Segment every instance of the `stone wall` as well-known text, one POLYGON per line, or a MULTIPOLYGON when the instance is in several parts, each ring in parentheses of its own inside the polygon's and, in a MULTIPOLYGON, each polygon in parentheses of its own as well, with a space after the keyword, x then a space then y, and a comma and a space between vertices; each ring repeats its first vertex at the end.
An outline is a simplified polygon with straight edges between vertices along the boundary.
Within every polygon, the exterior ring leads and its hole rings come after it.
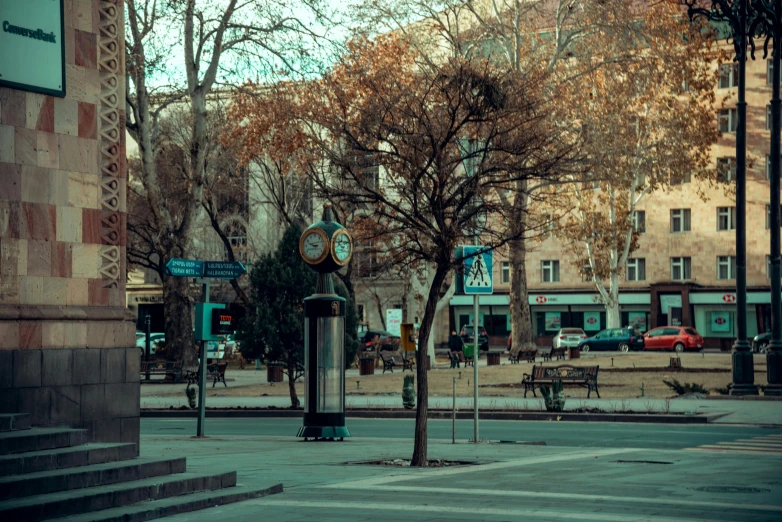
POLYGON ((60 98, 0 87, 0 408, 4 411, 30 411, 34 424, 90 427, 93 441, 138 441, 139 391, 139 350, 134 347, 134 326, 125 309, 125 205, 126 167, 124 135, 124 53, 123 2, 119 0, 64 0, 66 97, 60 98))

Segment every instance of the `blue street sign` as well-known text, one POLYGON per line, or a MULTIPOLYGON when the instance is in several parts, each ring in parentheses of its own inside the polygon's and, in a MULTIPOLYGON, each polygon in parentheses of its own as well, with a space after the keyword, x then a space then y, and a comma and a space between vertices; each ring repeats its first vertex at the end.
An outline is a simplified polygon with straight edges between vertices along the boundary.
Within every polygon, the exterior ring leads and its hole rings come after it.
POLYGON ((479 246, 463 246, 463 255, 465 258, 465 267, 463 285, 464 293, 472 295, 479 294, 493 294, 493 258, 492 251, 483 251, 487 247, 479 246), (478 251, 483 253, 475 255, 478 251))
POLYGON ((177 258, 172 258, 165 265, 167 274, 176 277, 202 277, 204 269, 204 262, 199 260, 192 260, 177 258))
POLYGON ((238 261, 231 262, 207 261, 204 264, 204 272, 203 277, 208 278, 226 279, 228 280, 237 278, 246 273, 246 269, 242 263, 238 261))

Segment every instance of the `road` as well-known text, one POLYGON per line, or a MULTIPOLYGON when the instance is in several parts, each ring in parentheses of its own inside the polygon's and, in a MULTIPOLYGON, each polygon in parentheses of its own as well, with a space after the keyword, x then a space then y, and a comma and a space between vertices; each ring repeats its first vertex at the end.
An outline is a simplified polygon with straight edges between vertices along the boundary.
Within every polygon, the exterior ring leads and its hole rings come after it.
MULTIPOLYGON (((744 439, 782 433, 782 429, 771 429, 747 426, 596 423, 496 421, 485 420, 480 423, 480 440, 538 442, 542 441, 551 446, 608 448, 641 448, 666 450, 687 448, 739 439, 744 439)), ((298 418, 206 418, 205 431, 208 436, 250 436, 283 437, 295 436, 302 423, 298 418)), ((409 419, 349 419, 346 423, 353 438, 365 437, 380 438, 409 439, 413 437, 414 421, 409 419)), ((141 435, 163 435, 196 434, 196 419, 141 418, 141 435)), ((430 439, 451 440, 452 422, 443 420, 428 420, 430 439)), ((473 434, 472 420, 457 420, 456 438, 462 440, 471 439, 473 434)))

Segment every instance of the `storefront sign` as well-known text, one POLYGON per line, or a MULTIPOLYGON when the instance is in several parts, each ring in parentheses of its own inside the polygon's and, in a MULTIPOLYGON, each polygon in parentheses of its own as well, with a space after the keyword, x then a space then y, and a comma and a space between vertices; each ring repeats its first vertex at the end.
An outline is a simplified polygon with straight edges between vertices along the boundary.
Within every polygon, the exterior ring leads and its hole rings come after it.
POLYGON ((734 303, 736 300, 736 295, 734 294, 724 294, 722 298, 722 301, 726 303, 734 303))
POLYGON ((600 312, 584 312, 584 331, 596 331, 600 330, 600 312))
POLYGON ((558 312, 545 312, 545 329, 548 331, 555 331, 560 329, 561 325, 561 314, 558 312))
POLYGON ((14 1, 0 1, 0 81, 0 85, 60 97, 65 97, 64 31, 63 16, 63 0, 36 0, 14 1))
POLYGON ((647 331, 646 320, 646 312, 628 312, 628 318, 629 326, 635 327, 641 331, 647 331))
POLYGON ((717 312, 711 312, 711 328, 712 332, 731 332, 731 326, 730 322, 731 316, 730 312, 715 311, 717 312))
POLYGON ((388 309, 386 312, 386 323, 387 331, 392 334, 397 336, 401 336, 402 313, 402 309, 388 309))
POLYGON ((659 298, 662 314, 670 314, 669 308, 682 308, 682 299, 681 295, 660 295, 659 298))

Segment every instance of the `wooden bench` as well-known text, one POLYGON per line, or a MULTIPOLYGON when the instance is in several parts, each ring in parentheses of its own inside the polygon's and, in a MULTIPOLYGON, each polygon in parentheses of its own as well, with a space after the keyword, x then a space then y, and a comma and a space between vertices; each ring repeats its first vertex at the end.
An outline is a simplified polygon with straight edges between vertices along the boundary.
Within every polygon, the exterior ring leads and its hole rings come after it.
POLYGON ((402 371, 408 370, 413 371, 413 367, 415 363, 415 359, 406 357, 405 355, 398 352, 393 353, 380 351, 379 356, 383 363, 383 373, 385 373, 388 369, 392 374, 394 366, 402 365, 403 369, 402 371))
POLYGON ((537 355, 537 349, 528 349, 526 350, 521 350, 515 353, 510 353, 508 361, 512 364, 518 364, 521 360, 529 362, 534 363, 537 355))
POLYGON ((567 348, 562 347, 560 348, 556 348, 552 347, 550 352, 543 354, 544 361, 552 361, 553 359, 560 360, 564 360, 567 355, 567 348))
POLYGON ((524 395, 525 399, 528 391, 532 391, 536 398, 535 388, 544 385, 550 385, 556 380, 561 381, 564 386, 574 386, 587 387, 589 399, 591 391, 595 391, 600 399, 597 381, 599 366, 577 367, 570 365, 560 365, 558 366, 533 366, 531 374, 523 374, 522 384, 524 387, 524 395))
POLYGON ((174 378, 172 382, 177 383, 181 382, 183 377, 183 361, 166 362, 146 361, 141 361, 140 371, 141 383, 148 382, 145 378, 148 372, 150 376, 155 375, 162 375, 166 376, 172 374, 174 378))
MULTIPOLYGON (((228 364, 226 363, 219 363, 215 364, 209 364, 207 367, 207 371, 206 380, 213 380, 213 388, 218 382, 222 382, 226 388, 227 384, 225 380, 225 374, 228 364)), ((187 389, 192 385, 198 385, 199 381, 199 376, 200 370, 198 371, 188 371, 185 377, 188 384, 187 389)))

